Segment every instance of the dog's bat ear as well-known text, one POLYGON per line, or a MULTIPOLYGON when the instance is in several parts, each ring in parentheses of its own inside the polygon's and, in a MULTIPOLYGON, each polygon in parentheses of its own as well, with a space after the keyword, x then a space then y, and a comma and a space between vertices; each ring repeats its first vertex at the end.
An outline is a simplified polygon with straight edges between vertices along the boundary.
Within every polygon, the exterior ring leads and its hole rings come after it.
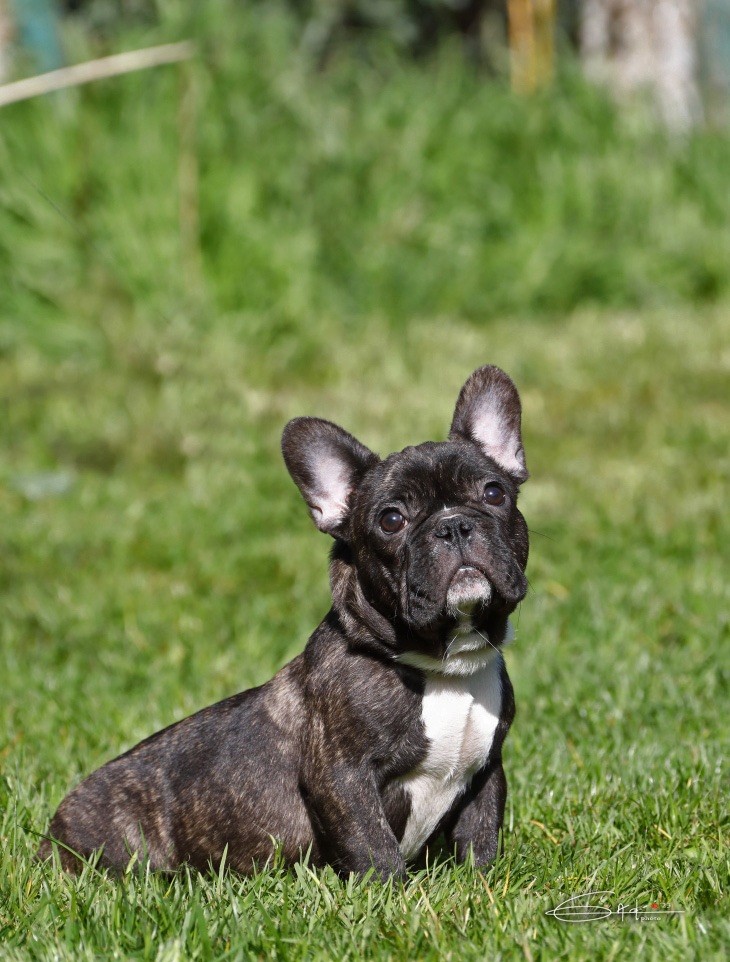
POLYGON ((479 446, 483 452, 495 461, 520 483, 524 482, 528 476, 521 434, 521 402, 515 385, 506 373, 496 366, 488 365, 476 370, 465 383, 458 398, 449 435, 450 439, 465 438, 479 446))
POLYGON ((300 417, 292 420, 285 427, 282 438, 282 453, 290 474, 302 493, 315 523, 320 530, 336 536, 349 511, 350 495, 368 468, 377 463, 379 458, 347 432, 332 422, 312 417, 300 417))

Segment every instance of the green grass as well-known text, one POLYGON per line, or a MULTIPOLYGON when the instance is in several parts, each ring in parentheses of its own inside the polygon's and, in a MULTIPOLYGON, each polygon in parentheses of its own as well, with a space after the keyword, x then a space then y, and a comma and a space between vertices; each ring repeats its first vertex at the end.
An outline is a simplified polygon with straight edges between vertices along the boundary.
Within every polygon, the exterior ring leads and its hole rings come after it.
MULTIPOLYGON (((724 959, 730 949, 727 798, 728 634, 727 400, 730 263, 729 138, 719 132, 672 145, 634 116, 621 120, 600 97, 569 78, 543 99, 524 103, 470 73, 448 49, 429 64, 405 65, 381 51, 359 60, 343 56, 322 75, 303 64, 287 17, 258 13, 198 27, 204 57, 188 79, 198 100, 200 245, 182 243, 178 218, 179 74, 163 70, 4 110, 0 130, 0 606, 0 957, 11 959, 512 959, 724 959), (474 367, 489 360, 508 369, 522 390, 528 466, 522 507, 533 531, 529 595, 519 612, 517 641, 507 655, 519 709, 505 752, 510 788, 502 857, 486 874, 442 861, 398 886, 337 880, 328 872, 274 868, 254 878, 64 876, 30 861, 40 832, 67 789, 86 773, 156 729, 234 691, 262 682, 298 651, 327 609, 326 538, 317 534, 278 454, 279 432, 288 418, 306 412, 336 419, 381 453, 445 433, 458 388, 474 367), (571 927, 543 914, 560 900, 592 889, 608 890, 610 904, 675 907, 687 914, 643 925, 611 920, 571 927)), ((144 36, 130 30, 119 38, 119 49, 184 33, 187 25, 167 21, 144 36)))

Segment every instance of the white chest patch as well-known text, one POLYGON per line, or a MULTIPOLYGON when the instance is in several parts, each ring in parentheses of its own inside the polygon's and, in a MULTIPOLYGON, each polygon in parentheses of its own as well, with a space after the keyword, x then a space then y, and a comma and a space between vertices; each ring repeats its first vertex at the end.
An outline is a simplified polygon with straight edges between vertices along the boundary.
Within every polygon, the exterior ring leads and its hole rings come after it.
POLYGON ((492 651, 492 657, 475 673, 468 675, 428 675, 422 705, 422 718, 428 743, 427 755, 415 769, 399 780, 410 797, 411 809, 400 846, 401 851, 407 860, 415 857, 458 796, 466 789, 475 773, 484 765, 492 746, 501 711, 502 696, 500 678, 503 657, 496 651, 492 651))

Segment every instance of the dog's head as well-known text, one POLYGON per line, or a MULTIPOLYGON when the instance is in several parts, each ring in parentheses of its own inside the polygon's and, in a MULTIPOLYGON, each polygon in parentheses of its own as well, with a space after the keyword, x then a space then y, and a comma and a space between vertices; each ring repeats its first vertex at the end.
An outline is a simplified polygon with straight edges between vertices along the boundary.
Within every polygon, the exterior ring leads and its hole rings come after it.
POLYGON ((459 394, 448 441, 422 443, 381 459, 339 426, 316 418, 297 418, 286 426, 281 444, 287 467, 303 495, 318 528, 336 538, 333 554, 333 593, 336 613, 353 628, 364 627, 406 660, 427 668, 453 654, 466 670, 477 666, 479 653, 504 641, 508 616, 526 594, 527 526, 517 506, 518 487, 528 477, 521 437, 521 407, 518 392, 507 374, 492 365, 475 370, 459 394))

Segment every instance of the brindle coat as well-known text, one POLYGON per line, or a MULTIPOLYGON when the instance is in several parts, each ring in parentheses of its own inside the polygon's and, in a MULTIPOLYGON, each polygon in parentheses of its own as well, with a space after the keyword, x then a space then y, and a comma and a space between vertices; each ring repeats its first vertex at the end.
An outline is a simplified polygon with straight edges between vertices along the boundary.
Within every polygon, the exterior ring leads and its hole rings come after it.
MULTIPOLYGON (((496 854, 506 795, 501 748, 514 714, 513 692, 501 656, 492 654, 506 638, 508 616, 526 593, 527 528, 517 506, 518 485, 527 477, 520 433, 520 401, 513 383, 499 368, 477 369, 461 391, 448 441, 413 446, 381 460, 337 425, 314 418, 295 418, 284 431, 283 456, 320 529, 335 537, 331 561, 332 608, 299 655, 263 686, 232 696, 155 734, 90 775, 62 801, 38 856, 47 857, 56 839, 61 862, 69 871, 78 868, 78 859, 100 850, 100 865, 122 870, 135 853, 157 869, 172 870, 186 862, 202 870, 220 863, 225 851, 228 864, 243 873, 264 865, 277 847, 288 863, 308 852, 312 865, 332 864, 341 873, 374 869, 382 876, 405 873, 406 861, 401 846, 414 799, 409 795, 409 776, 428 767, 433 718, 447 726, 438 751, 449 750, 448 720, 438 716, 442 703, 434 695, 426 706, 430 680, 489 670, 498 672, 499 700, 493 735, 476 744, 485 750, 476 771, 448 771, 442 778, 461 778, 448 810, 434 813, 434 829, 427 844, 441 832, 461 860, 472 850, 477 864, 486 864, 496 854), (460 662, 449 650, 463 633, 479 647, 460 662)), ((468 716, 453 737, 464 738, 468 716)), ((422 813, 430 799, 420 799, 422 813)))

